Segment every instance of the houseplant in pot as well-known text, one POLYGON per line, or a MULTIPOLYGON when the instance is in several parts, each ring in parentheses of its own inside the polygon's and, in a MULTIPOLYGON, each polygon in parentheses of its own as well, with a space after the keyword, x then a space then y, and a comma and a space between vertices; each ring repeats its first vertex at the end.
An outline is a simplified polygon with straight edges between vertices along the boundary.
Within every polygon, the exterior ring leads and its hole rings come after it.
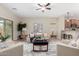
POLYGON ((4 36, 0 34, 0 40, 1 40, 0 44, 0 48, 5 48, 9 46, 4 42, 11 36, 7 35, 4 35, 4 36))
POLYGON ((3 35, 5 36, 0 35, 0 39, 2 43, 3 42, 7 40, 10 36, 8 35, 3 35))
POLYGON ((19 32, 18 40, 19 39, 24 39, 22 38, 26 35, 23 35, 23 29, 26 28, 27 24, 25 23, 20 22, 17 27, 17 29, 19 32))
POLYGON ((27 25, 25 24, 27 23, 22 23, 20 22, 17 27, 17 30, 21 32, 19 33, 22 34, 22 31, 24 27, 25 29, 27 25))

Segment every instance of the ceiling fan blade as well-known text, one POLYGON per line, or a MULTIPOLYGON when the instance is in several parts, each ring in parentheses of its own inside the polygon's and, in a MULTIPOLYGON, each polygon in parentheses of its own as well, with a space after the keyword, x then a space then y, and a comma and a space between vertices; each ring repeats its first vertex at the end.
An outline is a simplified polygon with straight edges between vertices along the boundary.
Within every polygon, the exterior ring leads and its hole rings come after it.
POLYGON ((43 7, 41 4, 37 4, 38 6, 43 7))
POLYGON ((51 4, 49 3, 48 3, 44 6, 49 6, 51 4))
POLYGON ((40 10, 42 8, 39 8, 35 10, 40 10))
POLYGON ((47 8, 45 9, 51 10, 51 8, 47 8))

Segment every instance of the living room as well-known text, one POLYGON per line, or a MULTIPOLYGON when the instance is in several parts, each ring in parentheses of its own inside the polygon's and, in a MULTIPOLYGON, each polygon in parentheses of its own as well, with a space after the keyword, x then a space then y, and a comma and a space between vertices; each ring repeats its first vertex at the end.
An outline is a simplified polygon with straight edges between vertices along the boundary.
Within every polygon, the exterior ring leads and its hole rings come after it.
POLYGON ((77 3, 46 3, 45 4, 41 3, 1 3, 0 6, 0 33, 1 45, 0 50, 1 48, 0 55, 3 56, 3 55, 10 56, 15 56, 13 55, 18 56, 16 55, 21 56, 77 56, 79 55, 78 50, 79 52, 79 33, 78 35, 79 31, 78 28, 79 24, 78 23, 79 19, 78 15, 79 9, 79 4, 77 3), (3 37, 5 36, 4 34, 8 35, 6 36, 8 37, 3 37), (7 40, 4 38, 8 38, 7 40), (9 45, 13 44, 12 45, 12 46, 9 45), (12 48, 15 47, 17 48, 12 48), (64 52, 63 50, 64 48, 64 52), (12 52, 13 51, 15 52, 12 52), (9 54, 6 54, 7 53, 9 54))

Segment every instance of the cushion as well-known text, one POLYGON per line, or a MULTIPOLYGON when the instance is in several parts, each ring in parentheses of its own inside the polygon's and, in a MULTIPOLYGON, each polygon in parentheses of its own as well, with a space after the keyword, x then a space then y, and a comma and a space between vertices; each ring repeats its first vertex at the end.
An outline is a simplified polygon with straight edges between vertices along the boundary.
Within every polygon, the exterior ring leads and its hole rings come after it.
POLYGON ((34 34, 30 34, 30 37, 34 37, 34 34))

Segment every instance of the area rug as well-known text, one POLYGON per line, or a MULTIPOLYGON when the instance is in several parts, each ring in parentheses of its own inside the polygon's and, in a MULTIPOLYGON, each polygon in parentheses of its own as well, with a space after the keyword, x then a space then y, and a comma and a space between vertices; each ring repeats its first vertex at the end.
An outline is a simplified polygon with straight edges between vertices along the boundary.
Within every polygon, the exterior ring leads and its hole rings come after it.
POLYGON ((49 42, 48 47, 48 52, 34 52, 33 49, 33 44, 28 42, 24 42, 24 52, 23 50, 24 54, 23 52, 24 56, 56 56, 56 44, 52 42, 49 42))

